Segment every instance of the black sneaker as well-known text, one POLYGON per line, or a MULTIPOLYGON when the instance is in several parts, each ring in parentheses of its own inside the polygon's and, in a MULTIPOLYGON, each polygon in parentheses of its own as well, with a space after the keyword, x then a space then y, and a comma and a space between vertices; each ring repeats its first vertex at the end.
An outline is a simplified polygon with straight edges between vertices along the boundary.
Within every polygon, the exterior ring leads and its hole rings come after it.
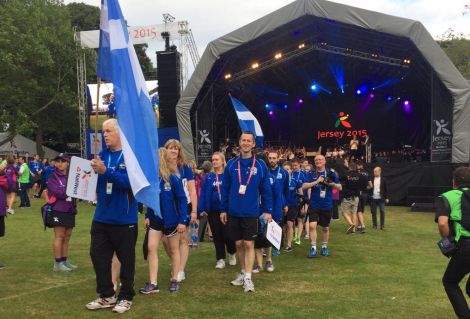
POLYGON ((288 246, 284 248, 284 251, 289 252, 293 251, 292 247, 288 246))

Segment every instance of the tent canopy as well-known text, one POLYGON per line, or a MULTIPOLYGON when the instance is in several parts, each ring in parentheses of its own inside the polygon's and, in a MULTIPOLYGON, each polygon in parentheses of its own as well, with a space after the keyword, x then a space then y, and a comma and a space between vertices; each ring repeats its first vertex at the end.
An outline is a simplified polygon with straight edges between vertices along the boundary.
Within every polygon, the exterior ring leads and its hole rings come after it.
MULTIPOLYGON (((256 98, 246 91, 247 86, 257 83, 248 79, 243 82, 235 81, 229 86, 223 77, 226 72, 239 73, 248 67, 253 61, 257 61, 280 50, 295 46, 304 41, 311 43, 325 43, 329 45, 344 48, 352 48, 356 51, 375 52, 380 55, 400 59, 408 59, 412 61, 408 71, 404 67, 391 68, 375 69, 371 73, 396 72, 395 76, 409 77, 408 83, 413 85, 410 93, 422 104, 421 110, 427 110, 427 114, 419 114, 428 123, 417 138, 429 137, 429 131, 434 129, 431 122, 431 109, 448 108, 452 114, 452 163, 466 163, 469 158, 470 124, 470 86, 420 22, 414 21, 322 0, 298 0, 210 43, 204 53, 176 107, 180 137, 185 150, 190 157, 194 157, 192 114, 210 98, 225 104, 227 99, 222 96, 230 91, 246 95, 247 100, 256 98)), ((296 58, 287 64, 274 67, 266 73, 253 74, 250 78, 283 78, 283 82, 292 82, 292 87, 298 85, 289 70, 294 69, 307 69, 318 74, 317 78, 322 78, 324 71, 311 61, 320 57, 322 50, 317 50, 315 54, 296 58)), ((358 69, 358 65, 349 65, 350 70, 358 69)), ((360 81, 360 77, 356 75, 356 81, 360 81)), ((365 67, 364 61, 359 67, 365 67)), ((318 64, 324 63, 318 59, 318 64)))

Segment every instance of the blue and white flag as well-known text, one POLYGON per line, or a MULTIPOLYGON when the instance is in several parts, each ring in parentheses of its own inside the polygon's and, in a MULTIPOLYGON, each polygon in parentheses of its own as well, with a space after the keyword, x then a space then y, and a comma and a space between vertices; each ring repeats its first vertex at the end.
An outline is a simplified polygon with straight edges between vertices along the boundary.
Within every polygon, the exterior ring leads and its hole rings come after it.
POLYGON ((122 148, 132 190, 137 201, 153 209, 157 216, 161 217, 159 198, 159 175, 158 134, 155 116, 153 110, 143 74, 131 40, 128 34, 127 27, 118 0, 102 0, 100 27, 100 45, 98 53, 97 76, 113 83, 116 109, 116 115, 120 128, 120 133, 122 148))
POLYGON ((261 127, 258 121, 251 112, 247 109, 245 105, 237 99, 231 96, 230 96, 234 109, 238 118, 239 124, 242 131, 249 131, 255 134, 256 138, 256 146, 263 147, 263 143, 264 137, 261 127))

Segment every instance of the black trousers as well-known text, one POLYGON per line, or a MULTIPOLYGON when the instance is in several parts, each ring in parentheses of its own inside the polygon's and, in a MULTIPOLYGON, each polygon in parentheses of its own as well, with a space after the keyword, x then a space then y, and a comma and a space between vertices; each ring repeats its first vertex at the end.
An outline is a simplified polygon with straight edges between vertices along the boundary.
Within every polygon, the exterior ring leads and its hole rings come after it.
POLYGON ((226 225, 222 224, 220 220, 220 212, 208 212, 208 218, 209 224, 211 228, 213 239, 216 251, 216 260, 225 259, 226 255, 225 249, 227 248, 227 252, 231 254, 236 254, 236 249, 235 242, 230 239, 226 225))
POLYGON ((134 287, 135 265, 135 247, 138 231, 137 225, 117 225, 105 224, 93 221, 91 228, 91 241, 90 254, 96 275, 97 291, 101 298, 112 297, 115 293, 113 286, 111 269, 113 253, 115 252, 121 264, 120 279, 122 285, 118 297, 119 300, 125 299, 131 301, 135 294, 134 287))
POLYGON ((18 189, 20 197, 20 206, 18 207, 29 207, 30 205, 30 200, 28 196, 28 190, 31 186, 31 184, 29 183, 19 183, 19 189, 18 189))
MULTIPOLYGON (((460 247, 458 252, 452 256, 442 279, 445 290, 456 314, 459 319, 466 319, 470 318, 470 311, 466 300, 459 286, 459 282, 470 272, 470 239, 465 241, 460 241, 459 245, 460 247)), ((466 294, 470 297, 470 277, 466 284, 466 294)))

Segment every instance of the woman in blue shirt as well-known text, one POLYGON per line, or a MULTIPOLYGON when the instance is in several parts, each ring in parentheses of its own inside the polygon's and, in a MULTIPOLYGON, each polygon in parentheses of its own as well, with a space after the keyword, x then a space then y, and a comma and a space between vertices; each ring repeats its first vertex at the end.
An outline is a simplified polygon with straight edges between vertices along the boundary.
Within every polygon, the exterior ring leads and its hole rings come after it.
MULTIPOLYGON (((183 184, 187 199, 188 207, 188 212, 190 212, 190 222, 193 223, 197 222, 197 196, 194 176, 192 170, 189 165, 180 142, 174 139, 170 139, 165 144, 165 149, 167 149, 171 158, 177 166, 179 178, 180 178, 183 184)), ((189 231, 186 230, 180 237, 180 268, 178 272, 178 282, 184 281, 186 277, 185 270, 186 265, 189 255, 189 231)))
POLYGON ((229 238, 225 225, 220 221, 221 203, 221 197, 222 181, 224 177, 225 161, 225 156, 220 152, 215 152, 212 157, 212 165, 213 171, 208 174, 202 186, 199 210, 202 214, 207 214, 209 223, 212 231, 214 243, 216 251, 216 269, 222 269, 225 267, 226 247, 229 257, 229 265, 236 265, 236 251, 235 242, 229 238))
POLYGON ((169 288, 170 292, 175 292, 180 288, 177 279, 178 270, 180 269, 180 236, 186 231, 187 215, 187 208, 186 197, 181 180, 176 176, 177 172, 176 166, 171 159, 169 152, 162 147, 159 151, 160 163, 160 205, 162 218, 156 216, 153 210, 149 208, 147 211, 144 223, 144 227, 149 229, 148 234, 148 246, 149 282, 142 288, 139 291, 144 294, 150 294, 159 292, 159 287, 157 279, 158 273, 158 248, 162 237, 166 239, 168 252, 170 256, 172 265, 172 276, 169 288))

